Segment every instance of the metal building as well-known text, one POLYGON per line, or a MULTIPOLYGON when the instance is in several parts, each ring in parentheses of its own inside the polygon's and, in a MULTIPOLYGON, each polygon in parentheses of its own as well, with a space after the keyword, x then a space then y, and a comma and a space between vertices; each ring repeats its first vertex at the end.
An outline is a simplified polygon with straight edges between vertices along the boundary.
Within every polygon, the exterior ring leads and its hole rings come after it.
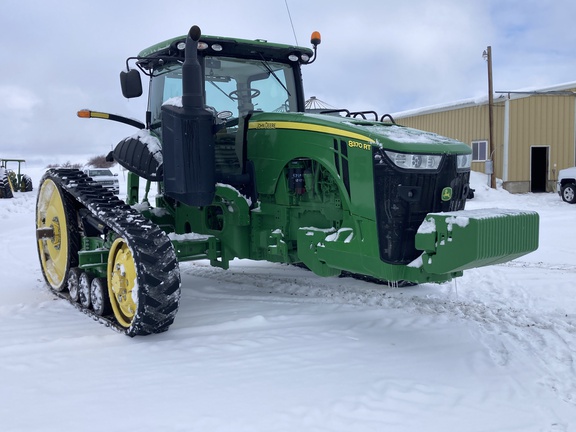
POLYGON ((472 170, 486 172, 492 161, 496 178, 502 179, 504 188, 515 193, 554 191, 558 170, 576 165, 576 81, 551 87, 524 91, 500 91, 495 93, 493 100, 493 142, 490 146, 488 97, 477 100, 472 99, 444 105, 397 113, 393 116, 399 124, 429 131, 457 139, 469 144, 473 150, 472 170))

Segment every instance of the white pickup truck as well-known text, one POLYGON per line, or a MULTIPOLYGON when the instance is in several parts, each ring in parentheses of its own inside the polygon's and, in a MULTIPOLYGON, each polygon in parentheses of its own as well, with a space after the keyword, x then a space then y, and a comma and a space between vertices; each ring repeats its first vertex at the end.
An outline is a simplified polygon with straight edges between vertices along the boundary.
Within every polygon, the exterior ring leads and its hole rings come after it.
POLYGON ((119 184, 118 175, 112 173, 109 169, 105 168, 87 168, 83 170, 85 174, 92 178, 94 181, 99 183, 106 188, 117 194, 119 193, 119 184))
POLYGON ((576 166, 571 168, 563 169, 559 171, 558 179, 557 184, 557 191, 563 200, 568 203, 572 204, 576 203, 576 166))

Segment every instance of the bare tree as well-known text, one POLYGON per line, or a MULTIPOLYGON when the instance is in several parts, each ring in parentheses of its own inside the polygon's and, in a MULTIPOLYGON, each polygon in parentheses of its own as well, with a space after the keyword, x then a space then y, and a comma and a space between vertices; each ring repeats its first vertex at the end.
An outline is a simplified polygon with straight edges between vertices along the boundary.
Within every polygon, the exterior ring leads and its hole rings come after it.
POLYGON ((111 162, 106 160, 106 155, 98 155, 91 157, 88 161, 88 165, 93 166, 99 168, 109 168, 115 165, 115 162, 111 162))
POLYGON ((79 163, 72 163, 69 161, 63 162, 65 163, 59 164, 55 163, 47 165, 47 168, 63 168, 80 169, 83 165, 79 163))

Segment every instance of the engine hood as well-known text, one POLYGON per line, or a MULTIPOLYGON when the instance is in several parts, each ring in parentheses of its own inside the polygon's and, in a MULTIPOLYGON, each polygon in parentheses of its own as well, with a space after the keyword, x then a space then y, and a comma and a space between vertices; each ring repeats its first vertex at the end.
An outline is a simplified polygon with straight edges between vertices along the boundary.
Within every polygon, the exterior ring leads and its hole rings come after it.
POLYGON ((566 178, 576 178, 576 167, 572 167, 570 168, 562 169, 559 171, 558 178, 559 181, 566 178))
POLYGON ((471 154, 471 148, 465 143, 433 133, 389 123, 375 122, 345 117, 329 115, 304 113, 255 113, 250 120, 250 129, 289 129, 313 131, 342 137, 398 152, 407 152, 441 154, 449 153, 454 154, 471 154))

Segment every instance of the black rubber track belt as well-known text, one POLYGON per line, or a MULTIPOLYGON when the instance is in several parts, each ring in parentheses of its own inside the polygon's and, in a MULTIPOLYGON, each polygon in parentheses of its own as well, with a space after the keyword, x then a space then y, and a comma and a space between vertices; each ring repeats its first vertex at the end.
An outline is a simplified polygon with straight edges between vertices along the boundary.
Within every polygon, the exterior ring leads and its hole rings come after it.
POLYGON ((89 210, 92 215, 101 221, 111 230, 125 240, 131 251, 136 266, 138 298, 137 310, 129 328, 125 328, 119 325, 113 317, 99 317, 91 310, 82 308, 79 304, 71 301, 66 293, 53 291, 58 297, 67 299, 75 306, 98 321, 130 336, 144 335, 166 331, 173 322, 178 309, 180 294, 180 273, 176 256, 172 243, 164 231, 143 216, 136 210, 126 204, 111 192, 92 180, 81 171, 74 169, 49 169, 42 178, 49 178, 74 198, 77 210, 83 207, 89 210))

